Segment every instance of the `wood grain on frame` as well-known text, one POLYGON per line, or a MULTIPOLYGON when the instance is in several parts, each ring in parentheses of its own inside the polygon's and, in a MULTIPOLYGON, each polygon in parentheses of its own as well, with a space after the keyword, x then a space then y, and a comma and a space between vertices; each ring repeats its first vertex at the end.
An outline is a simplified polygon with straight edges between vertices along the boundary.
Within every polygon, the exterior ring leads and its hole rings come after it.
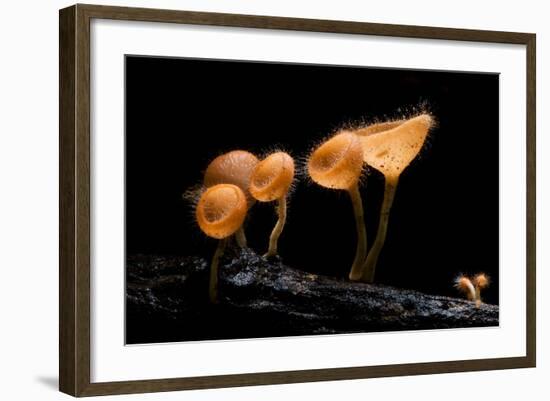
POLYGON ((60 174, 60 289, 59 386, 61 391, 74 396, 84 396, 196 389, 367 378, 454 372, 534 367, 536 362, 535 249, 536 190, 535 179, 536 60, 535 56, 536 38, 535 34, 352 22, 181 11, 86 5, 77 5, 60 10, 59 18, 60 34, 60 174), (90 22, 91 18, 253 28, 450 40, 518 44, 526 46, 527 52, 527 239, 527 293, 526 356, 522 357, 342 368, 162 379, 95 383, 90 383, 90 103, 90 22))

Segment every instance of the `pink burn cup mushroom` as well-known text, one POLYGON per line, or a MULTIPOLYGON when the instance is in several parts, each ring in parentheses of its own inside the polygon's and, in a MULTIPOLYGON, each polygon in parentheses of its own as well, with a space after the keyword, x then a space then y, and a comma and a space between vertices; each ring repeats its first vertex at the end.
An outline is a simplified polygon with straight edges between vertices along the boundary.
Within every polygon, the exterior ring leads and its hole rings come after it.
POLYGON ((197 204, 195 213, 197 222, 201 230, 208 236, 219 240, 217 248, 212 259, 210 271, 209 294, 210 301, 214 304, 218 302, 218 271, 219 259, 223 254, 226 244, 227 238, 232 235, 242 227, 247 211, 247 205, 245 193, 238 186, 231 184, 217 184, 207 189, 201 196, 197 204))
POLYGON ((365 259, 367 248, 367 239, 362 201, 359 189, 359 183, 363 168, 362 144, 357 135, 348 131, 341 131, 316 148, 308 158, 307 167, 309 175, 314 182, 325 188, 343 190, 347 191, 352 203, 356 223, 357 241, 356 254, 349 275, 350 280, 358 280, 361 276, 361 267, 365 259))
POLYGON ((261 202, 268 202, 277 201, 277 208, 278 220, 270 236, 268 251, 264 256, 271 257, 277 255, 278 240, 283 230, 286 221, 287 213, 287 195, 292 185, 295 170, 294 161, 291 156, 284 152, 276 152, 271 154, 256 165, 251 175, 249 190, 250 194, 257 200, 261 202))
POLYGON ((364 162, 382 173, 385 178, 385 188, 383 201, 381 209, 378 229, 374 243, 362 267, 360 280, 371 283, 374 279, 376 265, 386 237, 390 212, 400 175, 421 150, 426 139, 428 133, 433 124, 433 118, 428 114, 421 114, 409 119, 377 124, 353 131, 359 136, 362 146, 364 162))
MULTIPOLYGON (((207 188, 217 184, 232 184, 237 186, 244 192, 247 202, 248 209, 255 203, 255 199, 251 195, 248 189, 251 175, 253 170, 259 162, 258 158, 250 152, 242 150, 234 150, 221 155, 212 160, 205 171, 204 178, 204 184, 207 188)), ((237 242, 240 247, 247 247, 247 241, 242 225, 235 234, 237 242)))

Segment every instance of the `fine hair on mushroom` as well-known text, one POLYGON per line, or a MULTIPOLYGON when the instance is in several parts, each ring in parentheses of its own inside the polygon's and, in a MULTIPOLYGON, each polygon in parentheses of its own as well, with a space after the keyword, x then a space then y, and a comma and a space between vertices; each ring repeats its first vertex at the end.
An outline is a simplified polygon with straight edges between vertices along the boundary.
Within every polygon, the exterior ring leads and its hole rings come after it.
POLYGON ((277 222, 272 231, 270 236, 268 250, 264 257, 271 257, 277 255, 278 251, 278 240, 282 232, 286 222, 287 214, 287 195, 293 183, 295 171, 295 166, 293 158, 287 152, 278 151, 269 155, 257 164, 253 170, 251 175, 249 189, 250 194, 257 200, 261 202, 269 202, 276 201, 278 206, 276 206, 278 218, 277 222))
POLYGON ((383 200, 380 211, 379 224, 375 240, 361 269, 360 281, 372 283, 374 279, 376 265, 386 237, 390 212, 400 175, 403 171, 416 157, 422 148, 430 129, 433 125, 433 118, 427 112, 408 119, 384 122, 358 129, 354 132, 360 139, 362 146, 364 162, 383 174, 385 179, 385 184, 383 200))
POLYGON ((357 242, 356 253, 349 275, 350 280, 358 280, 361 276, 361 267, 364 262, 367 250, 367 237, 364 219, 363 205, 359 188, 359 183, 363 168, 363 162, 362 145, 358 136, 344 129, 324 142, 311 153, 306 164, 309 175, 314 182, 322 187, 347 191, 352 202, 356 225, 357 242))
POLYGON ((207 189, 200 198, 197 204, 195 213, 197 222, 201 230, 208 236, 219 240, 217 247, 211 262, 209 287, 209 296, 211 303, 218 303, 218 270, 219 260, 223 254, 226 244, 227 238, 232 235, 242 227, 247 211, 247 203, 245 194, 238 186, 231 184, 217 184, 207 189))
MULTIPOLYGON (((250 178, 253 170, 259 162, 258 158, 253 154, 244 150, 234 150, 220 155, 210 162, 204 174, 204 186, 209 187, 218 184, 232 184, 237 186, 245 193, 248 209, 255 203, 255 198, 250 195, 249 188, 250 178)), ((243 227, 240 227, 235 234, 236 240, 240 247, 247 247, 247 242, 243 227)))

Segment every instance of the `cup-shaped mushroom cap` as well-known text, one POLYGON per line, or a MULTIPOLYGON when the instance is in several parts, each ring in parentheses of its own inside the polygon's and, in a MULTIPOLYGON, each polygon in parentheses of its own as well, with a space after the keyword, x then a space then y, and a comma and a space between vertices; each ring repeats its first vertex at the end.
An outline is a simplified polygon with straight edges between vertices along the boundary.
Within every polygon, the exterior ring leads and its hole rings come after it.
POLYGON ((429 130, 433 122, 432 117, 428 114, 422 114, 413 118, 403 121, 375 124, 372 129, 367 128, 358 130, 356 133, 360 138, 363 148, 363 156, 366 163, 383 173, 387 177, 397 178, 417 155, 423 146, 429 130))
POLYGON ((485 288, 489 286, 490 281, 489 277, 486 274, 482 273, 478 273, 474 278, 474 285, 478 287, 479 288, 485 288))
POLYGON ((277 152, 270 155, 256 165, 252 173, 249 190, 252 196, 258 200, 264 202, 269 202, 283 197, 288 192, 293 180, 295 170, 293 157, 284 152, 277 152))
POLYGON ((218 184, 207 189, 201 196, 196 208, 196 218, 200 228, 208 236, 219 239, 225 238, 236 232, 242 225, 246 215, 247 209, 246 197, 244 193, 238 186, 231 184, 218 184))
POLYGON ((362 146, 358 136, 351 132, 347 131, 343 131, 334 136, 319 146, 310 156, 307 165, 309 174, 312 180, 321 186, 328 188, 347 190, 357 183, 361 175, 363 164, 362 146))
POLYGON ((235 150, 221 155, 215 158, 208 166, 204 175, 204 186, 209 187, 218 184, 226 183, 236 185, 245 193, 249 207, 255 202, 254 198, 250 195, 248 188, 252 172, 259 161, 256 156, 249 152, 241 150, 235 150))

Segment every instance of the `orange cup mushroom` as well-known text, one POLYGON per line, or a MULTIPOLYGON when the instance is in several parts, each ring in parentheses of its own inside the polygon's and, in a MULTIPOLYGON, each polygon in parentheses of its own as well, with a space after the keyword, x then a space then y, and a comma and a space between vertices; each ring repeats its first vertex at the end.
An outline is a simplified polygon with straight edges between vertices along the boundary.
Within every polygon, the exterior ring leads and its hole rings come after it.
POLYGON ((218 303, 218 271, 219 259, 223 254, 226 244, 227 238, 232 235, 242 227, 247 211, 247 202, 245 194, 238 186, 231 184, 217 184, 207 189, 201 196, 196 207, 196 220, 201 230, 208 236, 219 240, 219 242, 211 262, 209 290, 209 298, 212 303, 218 303))
MULTIPOLYGON (((257 157, 251 153, 243 150, 234 150, 221 155, 215 158, 208 166, 204 175, 204 186, 209 187, 219 184, 232 184, 238 186, 244 193, 246 197, 248 207, 250 207, 255 203, 255 199, 251 195, 248 188, 252 172, 259 161, 257 157)), ((237 242, 242 248, 247 246, 246 236, 242 227, 240 227, 235 234, 237 242)))
POLYGON ((474 275, 473 281, 475 289, 476 301, 476 306, 479 307, 482 303, 481 294, 481 290, 487 288, 490 284, 490 278, 484 273, 480 273, 475 276, 474 275))
POLYGON ((385 189, 376 238, 363 266, 360 280, 366 282, 373 282, 374 278, 376 265, 386 237, 390 212, 400 175, 403 171, 418 154, 422 148, 433 122, 432 117, 428 114, 422 114, 410 119, 376 124, 354 131, 359 138, 362 145, 364 162, 382 173, 385 178, 385 189))
POLYGON ((463 275, 460 275, 455 281, 455 288, 461 292, 465 295, 467 299, 472 301, 475 300, 476 296, 476 291, 471 279, 463 275))
POLYGON ((367 240, 362 201, 359 189, 359 183, 363 168, 363 153, 361 141, 358 136, 349 131, 341 131, 315 149, 309 157, 307 164, 308 173, 313 181, 319 185, 326 188, 344 190, 348 192, 352 203, 356 222, 357 242, 356 254, 348 277, 352 280, 359 280, 361 276, 361 268, 366 256, 367 246, 367 240))
POLYGON ((270 236, 268 251, 264 256, 271 257, 277 255, 278 240, 283 230, 286 221, 287 209, 287 195, 291 187, 294 177, 295 169, 293 157, 284 152, 276 152, 271 154, 256 165, 251 176, 249 190, 252 196, 257 200, 261 202, 268 202, 277 201, 277 208, 278 220, 270 236))

